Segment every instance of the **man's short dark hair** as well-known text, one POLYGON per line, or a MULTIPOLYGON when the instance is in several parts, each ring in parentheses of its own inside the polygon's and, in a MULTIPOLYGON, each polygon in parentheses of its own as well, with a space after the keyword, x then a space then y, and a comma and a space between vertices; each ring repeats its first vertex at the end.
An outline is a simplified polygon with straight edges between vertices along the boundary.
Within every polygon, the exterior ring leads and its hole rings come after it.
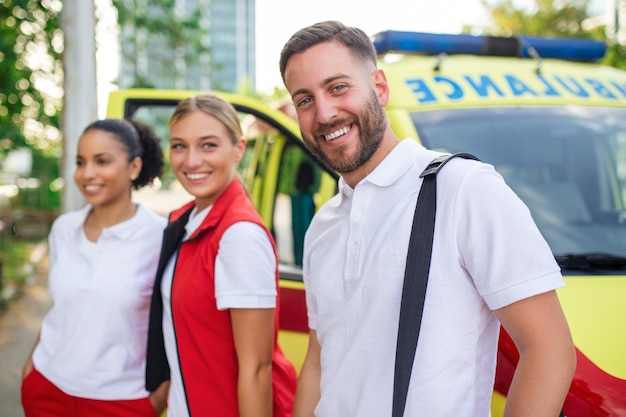
POLYGON ((376 67, 376 52, 372 42, 365 32, 360 29, 353 27, 348 27, 337 21, 324 21, 304 28, 295 33, 287 42, 282 49, 279 63, 281 76, 284 82, 284 77, 286 66, 290 58, 294 55, 305 51, 312 47, 321 43, 336 40, 349 48, 355 57, 372 63, 376 67))

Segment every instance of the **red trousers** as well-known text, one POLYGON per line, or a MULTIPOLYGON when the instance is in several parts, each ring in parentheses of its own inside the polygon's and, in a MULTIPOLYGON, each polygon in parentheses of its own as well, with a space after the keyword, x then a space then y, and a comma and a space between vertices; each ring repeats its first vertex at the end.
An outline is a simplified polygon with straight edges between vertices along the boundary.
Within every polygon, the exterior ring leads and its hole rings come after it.
POLYGON ((148 398, 133 400, 96 400, 77 397, 69 395, 63 392, 36 370, 27 375, 22 384, 21 396, 22 404, 26 417, 150 417, 158 417, 148 398))

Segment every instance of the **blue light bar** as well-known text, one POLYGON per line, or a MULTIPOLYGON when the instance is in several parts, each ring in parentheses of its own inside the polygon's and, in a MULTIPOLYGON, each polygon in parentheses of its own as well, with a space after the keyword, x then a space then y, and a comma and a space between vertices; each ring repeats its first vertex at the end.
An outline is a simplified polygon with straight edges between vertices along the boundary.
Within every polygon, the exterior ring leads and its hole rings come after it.
POLYGON ((450 55, 455 54, 463 54, 497 56, 531 57, 530 49, 535 49, 541 58, 552 58, 576 61, 596 61, 602 58, 606 51, 606 46, 603 42, 583 39, 574 39, 531 37, 516 38, 512 37, 479 36, 463 34, 438 34, 418 32, 386 31, 374 35, 373 42, 378 54, 389 52, 410 53, 418 53, 430 55, 445 53, 450 55))
POLYGON ((543 58, 553 58, 576 61, 597 61, 604 57, 606 50, 606 45, 604 42, 585 39, 541 38, 543 37, 526 37, 521 38, 523 48, 522 57, 529 57, 528 46, 526 43, 530 44, 539 54, 543 58))

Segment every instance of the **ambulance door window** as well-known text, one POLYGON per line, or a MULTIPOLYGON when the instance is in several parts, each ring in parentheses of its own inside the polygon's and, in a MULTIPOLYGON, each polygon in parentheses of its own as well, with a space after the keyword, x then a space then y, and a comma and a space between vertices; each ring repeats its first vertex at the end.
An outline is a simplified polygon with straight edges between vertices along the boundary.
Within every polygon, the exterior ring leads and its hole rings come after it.
POLYGON ((321 201, 325 199, 322 195, 323 176, 328 176, 315 160, 297 143, 288 143, 283 150, 279 171, 273 221, 274 226, 273 230, 277 245, 280 263, 301 267, 302 263, 304 236, 311 220, 321 201))

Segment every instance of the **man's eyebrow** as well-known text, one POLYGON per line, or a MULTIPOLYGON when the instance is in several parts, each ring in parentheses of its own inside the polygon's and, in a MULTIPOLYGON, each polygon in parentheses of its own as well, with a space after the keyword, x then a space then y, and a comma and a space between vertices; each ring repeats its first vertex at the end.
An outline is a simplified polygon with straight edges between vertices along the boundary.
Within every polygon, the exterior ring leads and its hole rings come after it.
POLYGON ((302 88, 295 91, 291 94, 291 97, 292 99, 296 97, 295 96, 303 94, 307 94, 308 93, 308 89, 306 89, 302 88))
MULTIPOLYGON (((320 85, 323 86, 327 85, 339 79, 348 78, 352 78, 347 74, 339 73, 341 74, 336 74, 329 77, 328 77, 321 82, 320 85)), ((298 95, 302 94, 306 94, 310 91, 307 89, 303 88, 295 91, 291 95, 292 99, 293 98, 298 95)))
POLYGON ((350 75, 346 74, 340 73, 327 78, 323 81, 322 85, 325 85, 330 83, 339 79, 347 78, 351 78, 350 75))

